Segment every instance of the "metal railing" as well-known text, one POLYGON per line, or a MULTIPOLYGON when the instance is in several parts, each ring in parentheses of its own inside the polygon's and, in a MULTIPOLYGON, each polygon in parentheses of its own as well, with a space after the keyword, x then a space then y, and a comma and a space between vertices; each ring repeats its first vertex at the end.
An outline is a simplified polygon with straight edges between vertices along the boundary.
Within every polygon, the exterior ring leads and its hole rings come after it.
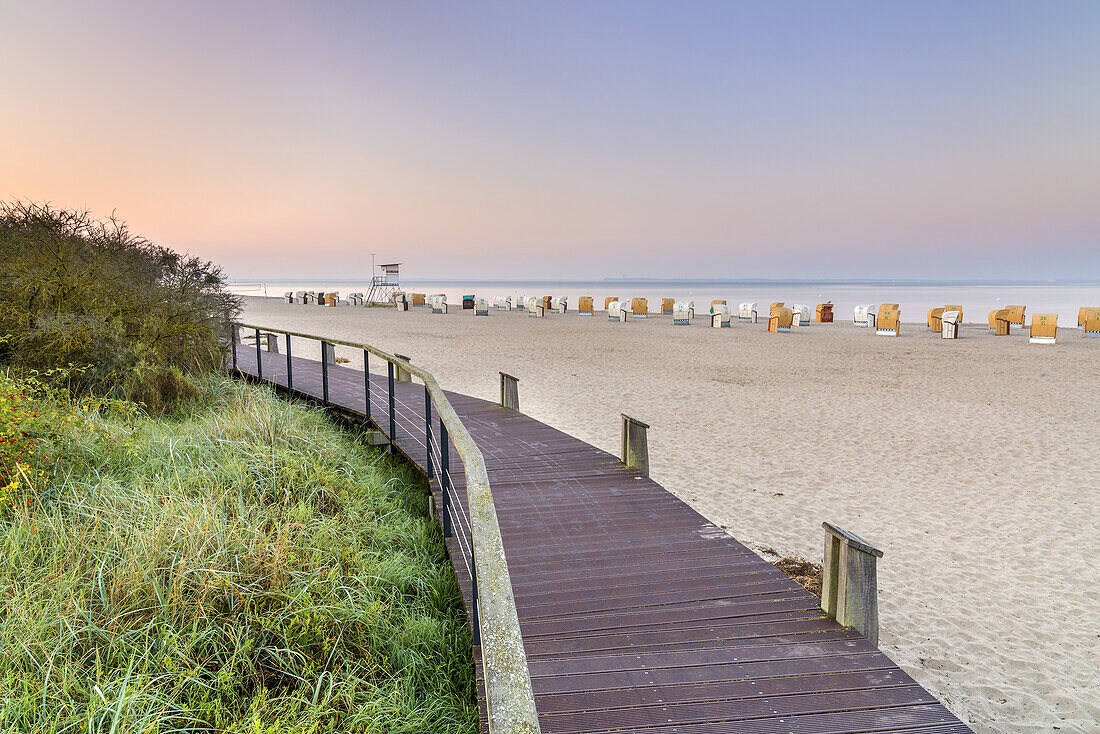
POLYGON ((472 630, 475 642, 481 649, 490 732, 506 734, 537 734, 539 730, 531 682, 497 516, 483 456, 433 376, 403 358, 364 344, 250 324, 233 324, 231 338, 231 368, 247 374, 241 364, 241 349, 255 352, 255 377, 367 418, 385 434, 391 452, 398 450, 398 438, 406 445, 402 452, 410 456, 423 450, 427 475, 438 482, 442 498, 441 514, 444 538, 453 538, 461 550, 461 559, 451 559, 463 564, 472 581, 472 630), (349 397, 356 370, 336 364, 336 346, 363 352, 362 388, 362 402, 358 408, 349 397), (302 357, 292 357, 292 339, 315 341, 320 343, 320 385, 314 375, 302 374, 302 357), (467 493, 465 506, 458 500, 453 483, 450 450, 452 444, 461 462, 467 493), (399 383, 411 382, 414 376, 423 384, 423 402, 412 390, 396 388, 399 383), (386 375, 371 374, 371 356, 386 362, 386 375), (242 329, 253 331, 256 346, 246 345, 239 336, 242 329), (334 379, 340 382, 342 402, 331 401, 334 379), (277 353, 280 335, 283 339, 286 357, 277 353), (402 423, 407 429, 398 434, 402 423))

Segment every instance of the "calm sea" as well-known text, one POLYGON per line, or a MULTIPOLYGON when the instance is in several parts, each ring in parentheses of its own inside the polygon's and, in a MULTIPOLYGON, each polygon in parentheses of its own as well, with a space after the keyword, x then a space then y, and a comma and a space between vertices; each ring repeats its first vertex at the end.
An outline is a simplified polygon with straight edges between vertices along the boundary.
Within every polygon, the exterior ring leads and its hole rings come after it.
MULTIPOLYGON (((827 301, 834 303, 837 320, 850 319, 856 304, 900 303, 904 322, 925 323, 928 309, 949 304, 963 305, 965 322, 984 323, 989 310, 1011 304, 1027 305, 1027 313, 1057 313, 1060 326, 1075 327, 1079 308, 1083 306, 1100 306, 1100 283, 1004 284, 967 284, 955 282, 892 283, 884 281, 723 281, 719 282, 628 280, 605 281, 498 281, 462 282, 406 279, 400 284, 404 291, 447 294, 449 304, 461 303, 461 295, 499 296, 565 296, 571 309, 575 309, 579 296, 595 296, 597 309, 602 307, 605 296, 616 296, 626 299, 641 297, 648 298, 650 311, 659 311, 662 297, 695 301, 698 310, 705 310, 712 300, 725 299, 735 313, 739 302, 758 302, 760 312, 766 312, 770 303, 779 301, 812 306, 827 301)), ((309 290, 338 292, 344 296, 351 292, 368 292, 369 282, 332 279, 328 280, 274 281, 230 284, 233 290, 242 294, 281 297, 285 291, 309 290)))

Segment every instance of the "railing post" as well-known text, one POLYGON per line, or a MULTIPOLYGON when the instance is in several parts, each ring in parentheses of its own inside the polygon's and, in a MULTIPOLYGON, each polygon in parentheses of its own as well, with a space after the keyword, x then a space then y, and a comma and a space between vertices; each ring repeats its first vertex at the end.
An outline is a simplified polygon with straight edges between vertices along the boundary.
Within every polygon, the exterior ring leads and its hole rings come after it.
POLYGON ((287 388, 292 390, 292 368, 291 345, 291 335, 286 333, 286 357, 287 379, 287 388))
POLYGON ((278 353, 278 339, 276 334, 272 332, 268 332, 265 334, 267 345, 267 351, 270 353, 278 353))
POLYGON ((450 509, 450 476, 449 471, 450 467, 449 454, 449 434, 441 418, 439 424, 439 435, 441 459, 441 481, 442 503, 442 522, 444 538, 449 538, 451 534, 450 509))
POLYGON ((518 412, 520 408, 519 404, 518 385, 518 378, 500 371, 500 404, 504 407, 518 412))
POLYGON ((472 581, 472 599, 471 608, 472 644, 480 646, 482 641, 481 636, 479 616, 479 598, 478 593, 477 570, 474 553, 474 548, 471 541, 470 552, 470 565, 472 581))
POLYGON ((389 453, 394 453, 396 449, 395 445, 396 433, 395 394, 395 366, 393 362, 387 362, 388 366, 388 397, 389 419, 389 453))
POLYGON ((425 383, 424 388, 425 414, 425 437, 426 459, 426 473, 429 479, 433 476, 432 440, 432 420, 431 397, 429 387, 425 383))
POLYGON ((369 350, 363 349, 364 371, 365 401, 365 415, 368 420, 371 416, 370 385, 369 358, 369 350))
POLYGON ((258 379, 262 379, 262 368, 261 347, 260 343, 261 339, 261 331, 257 328, 255 331, 257 366, 257 375, 258 379))
MULTIPOLYGON (((408 383, 412 382, 412 375, 401 365, 396 365, 396 382, 408 383)), ((406 362, 410 362, 411 358, 405 355, 394 353, 394 356, 406 362)))
POLYGON ((635 469, 643 476, 649 477, 649 463, 647 437, 647 432, 649 425, 624 414, 620 414, 622 418, 621 453, 623 463, 635 469))
POLYGON ((865 636, 872 644, 877 646, 879 637, 878 603, 877 596, 877 559, 883 557, 883 552, 855 534, 840 528, 828 522, 822 522, 825 533, 821 608, 841 625, 853 628, 865 636))
POLYGON ((329 345, 326 341, 321 341, 322 355, 321 365, 322 369, 322 392, 323 402, 327 404, 329 401, 329 390, 328 367, 329 345))
POLYGON ((236 323, 231 323, 230 333, 231 339, 232 362, 233 370, 237 372, 238 366, 237 344, 238 340, 238 327, 236 323))

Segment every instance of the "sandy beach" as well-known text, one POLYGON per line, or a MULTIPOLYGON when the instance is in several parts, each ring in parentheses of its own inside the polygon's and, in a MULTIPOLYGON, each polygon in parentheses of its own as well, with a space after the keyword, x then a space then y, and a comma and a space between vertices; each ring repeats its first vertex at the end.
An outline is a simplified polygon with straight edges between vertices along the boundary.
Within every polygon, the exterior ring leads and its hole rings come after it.
POLYGON ((992 337, 982 326, 964 326, 958 341, 942 340, 922 326, 904 324, 899 338, 878 337, 840 313, 836 324, 814 324, 789 334, 768 334, 764 322, 714 330, 703 317, 688 327, 673 327, 670 316, 611 323, 603 313, 532 318, 521 312, 496 312, 483 319, 452 305, 451 313, 286 304, 277 299, 247 298, 243 321, 367 343, 404 355, 433 372, 444 388, 495 400, 500 370, 519 377, 522 411, 612 453, 618 453, 620 412, 648 422, 652 477, 749 546, 821 559, 823 519, 865 536, 886 552, 879 564, 881 648, 978 732, 1096 731, 1100 724, 1100 595, 1091 565, 1100 555, 1100 459, 1096 446, 1100 417, 1100 340, 1085 340, 1075 328, 1061 329, 1056 346, 1029 345, 1025 330, 1006 337, 992 337))

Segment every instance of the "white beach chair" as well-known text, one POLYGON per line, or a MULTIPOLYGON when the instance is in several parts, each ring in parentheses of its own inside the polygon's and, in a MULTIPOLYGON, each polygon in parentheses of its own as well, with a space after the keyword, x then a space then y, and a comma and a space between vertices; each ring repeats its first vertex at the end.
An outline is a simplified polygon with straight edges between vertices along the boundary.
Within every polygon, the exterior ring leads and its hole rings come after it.
POLYGON ((874 327, 875 323, 876 305, 872 304, 856 305, 854 311, 854 325, 861 327, 874 327))
POLYGON ((533 297, 525 297, 524 302, 524 310, 527 311, 528 315, 534 317, 544 317, 544 309, 540 298, 531 296, 533 297))
POLYGON ((475 316, 489 316, 489 303, 487 298, 483 297, 475 297, 475 316))
POLYGON ((431 309, 433 314, 446 314, 448 309, 448 305, 446 300, 446 296, 442 294, 438 294, 431 296, 431 309))
POLYGON ((553 313, 560 314, 566 313, 567 309, 567 297, 553 297, 551 303, 551 309, 553 313))
POLYGON ((758 306, 757 302, 743 302, 739 304, 738 319, 739 322, 747 322, 756 323, 758 320, 758 306))
POLYGON ((288 291, 283 293, 283 299, 285 303, 294 303, 294 295, 292 291, 288 291))
POLYGON ((510 297, 502 296, 496 296, 494 299, 494 306, 497 310, 506 311, 511 311, 511 302, 510 297))
POLYGON ((608 319, 611 321, 625 322, 629 313, 623 301, 616 300, 609 303, 607 307, 608 319))
POLYGON ((957 339, 961 320, 961 312, 953 310, 951 311, 944 311, 941 317, 942 322, 941 331, 941 337, 944 339, 957 339))
POLYGON ((792 326, 802 326, 809 325, 812 321, 813 312, 808 305, 800 304, 796 304, 791 306, 793 317, 792 326))
POLYGON ((728 305, 722 304, 718 304, 711 307, 712 312, 711 319, 713 328, 729 328, 731 325, 731 313, 728 305))
POLYGON ((673 325, 690 325, 694 317, 694 301, 676 301, 673 307, 673 325))

